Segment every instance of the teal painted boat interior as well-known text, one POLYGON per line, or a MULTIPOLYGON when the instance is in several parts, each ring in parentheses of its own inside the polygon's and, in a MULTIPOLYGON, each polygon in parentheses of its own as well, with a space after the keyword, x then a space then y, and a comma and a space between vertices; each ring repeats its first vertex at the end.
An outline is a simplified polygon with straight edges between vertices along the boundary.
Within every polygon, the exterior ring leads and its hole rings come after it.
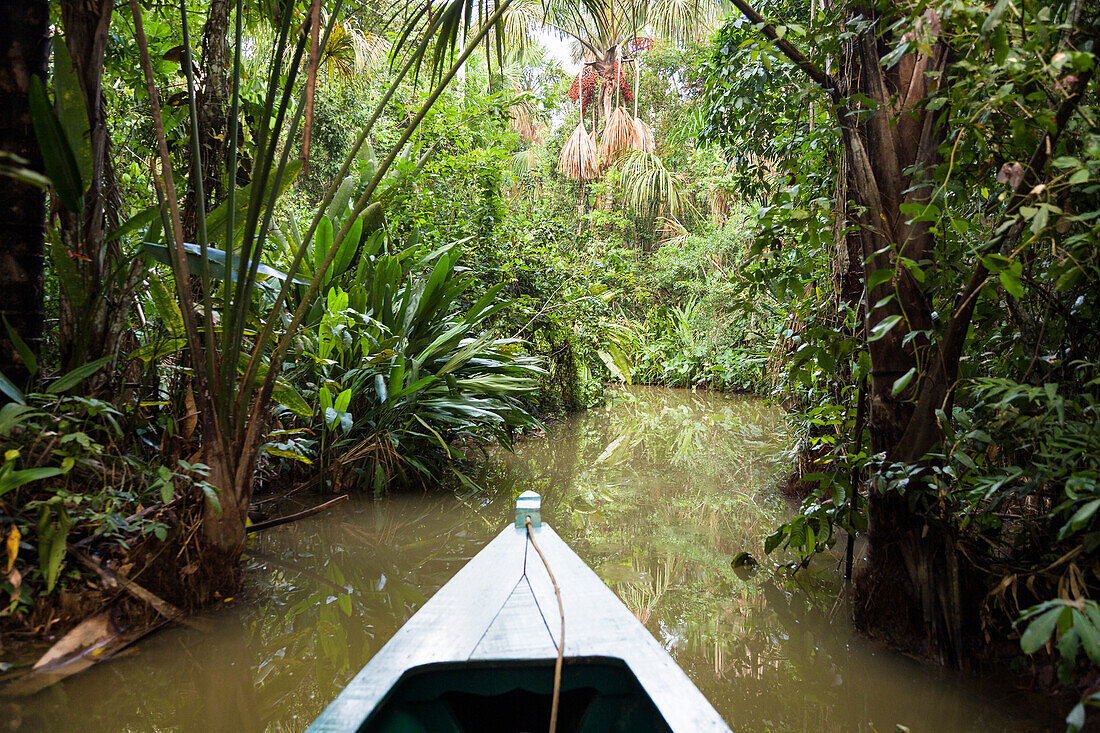
MULTIPOLYGON (((544 730, 550 715, 554 668, 553 660, 527 662, 442 664, 417 667, 407 671, 361 728, 366 733, 514 733, 544 730)), ((558 731, 582 733, 641 731, 666 732, 670 729, 629 668, 620 660, 608 658, 566 659, 563 669, 558 731)))

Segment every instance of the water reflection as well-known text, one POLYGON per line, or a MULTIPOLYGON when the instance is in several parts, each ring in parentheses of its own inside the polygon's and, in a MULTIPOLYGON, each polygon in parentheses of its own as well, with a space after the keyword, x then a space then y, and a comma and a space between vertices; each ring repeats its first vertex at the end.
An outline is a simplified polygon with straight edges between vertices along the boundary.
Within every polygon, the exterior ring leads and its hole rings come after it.
POLYGON ((348 502, 332 512, 262 534, 251 548, 248 594, 209 616, 210 630, 176 629, 161 634, 127 655, 4 708, 10 727, 28 730, 94 730, 301 731, 418 607, 507 523, 515 493, 531 487, 544 496, 543 515, 665 645, 736 730, 893 731, 898 723, 917 731, 1036 729, 1042 725, 1001 689, 983 689, 970 680, 938 677, 917 664, 878 650, 852 633, 830 567, 791 578, 768 562, 749 578, 736 575, 729 561, 743 549, 762 557, 761 540, 787 508, 773 492, 788 443, 781 412, 757 400, 657 389, 623 391, 610 405, 549 428, 546 439, 526 441, 516 456, 489 456, 478 479, 490 490, 475 496, 412 496, 348 502))

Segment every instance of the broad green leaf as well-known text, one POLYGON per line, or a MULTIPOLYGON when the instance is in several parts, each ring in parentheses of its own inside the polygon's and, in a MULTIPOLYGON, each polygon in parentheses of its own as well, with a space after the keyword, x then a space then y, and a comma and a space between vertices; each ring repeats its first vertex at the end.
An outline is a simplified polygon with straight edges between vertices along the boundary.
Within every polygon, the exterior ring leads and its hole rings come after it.
POLYGON ((160 208, 157 203, 135 214, 117 228, 108 234, 104 240, 108 242, 116 240, 150 223, 159 216, 160 208))
POLYGON ((890 332, 898 323, 902 321, 902 316, 898 315, 891 315, 883 319, 877 324, 872 329, 869 341, 876 341, 882 338, 890 332))
POLYGON ((64 38, 58 34, 53 36, 53 77, 56 113, 66 139, 73 154, 80 177, 86 186, 91 183, 93 175, 93 164, 90 137, 90 125, 80 85, 64 38))
POLYGON ((894 274, 894 270, 890 268, 884 268, 872 272, 868 278, 867 283, 867 290, 870 291, 879 285, 888 281, 891 280, 894 274))
POLYGON ((1084 727, 1086 720, 1086 711, 1083 702, 1078 702, 1071 710, 1065 719, 1068 733, 1076 733, 1084 727))
POLYGON ((159 316, 164 324, 169 334, 173 337, 181 337, 185 335, 185 326, 183 316, 176 299, 157 275, 150 269, 148 276, 149 293, 159 316))
MULTIPOLYGON (((228 275, 230 281, 235 283, 239 265, 239 259, 236 255, 228 256, 224 250, 207 247, 208 257, 211 278, 222 280, 226 279, 226 263, 228 259, 230 269, 228 275)), ((156 261, 166 265, 172 266, 172 254, 167 246, 148 242, 143 242, 146 253, 156 261)), ((184 243, 184 248, 187 256, 189 273, 195 274, 199 272, 201 264, 201 246, 191 243, 184 243)), ((257 269, 258 275, 283 280, 287 278, 286 273, 261 263, 257 269)), ((310 281, 295 277, 292 281, 299 284, 308 285, 310 281)))
POLYGON ((11 343, 31 377, 37 373, 37 361, 31 349, 10 324, 5 316, 2 318, 6 332, 11 343))
POLYGON ((916 367, 912 367, 904 374, 893 382, 891 393, 893 395, 897 395, 906 389, 917 372, 916 367))
POLYGON ((323 261, 333 243, 333 221, 326 216, 321 218, 315 233, 312 251, 312 265, 314 273, 318 272, 323 261))
POLYGON ((68 250, 61 241, 56 229, 51 227, 48 233, 48 245, 50 260, 59 281, 61 289, 76 311, 80 311, 87 307, 88 297, 85 286, 85 282, 68 250))
POLYGON ((33 412, 34 408, 18 402, 12 401, 0 407, 0 436, 6 436, 10 433, 11 429, 21 422, 24 415, 29 412, 33 412))
POLYGON ((765 541, 764 549, 766 554, 769 554, 779 546, 783 540, 785 536, 784 530, 781 528, 767 537, 765 541))
POLYGON ((278 403, 286 407, 299 417, 308 418, 313 414, 313 410, 308 403, 294 387, 287 383, 281 380, 277 380, 273 388, 272 395, 273 399, 278 403))
POLYGON ((25 404, 25 397, 22 391, 17 387, 4 375, 0 372, 0 391, 14 402, 22 405, 25 404))
POLYGON ((1074 627, 1080 636, 1082 646, 1090 660, 1096 665, 1100 666, 1100 631, 1087 616, 1079 611, 1073 610, 1074 627))
POLYGON ((60 394, 75 386, 88 377, 94 374, 111 361, 114 357, 109 355, 85 364, 70 371, 46 387, 45 392, 51 394, 60 394))
POLYGON ((347 411, 351 398, 352 394, 350 389, 344 389, 336 398, 334 404, 335 409, 339 412, 343 412, 347 411))
POLYGON ((355 254, 358 249, 364 225, 364 217, 358 217, 351 226, 348 233, 342 242, 326 275, 326 281, 339 277, 348 269, 355 254))
POLYGON ((1001 283, 1007 292, 1017 299, 1022 299, 1024 296, 1024 289, 1018 274, 1006 269, 999 272, 999 278, 1001 283))
POLYGON ((54 467, 37 467, 0 473, 0 496, 28 483, 63 474, 61 469, 54 467))
POLYGON ((312 460, 305 456, 292 450, 288 450, 275 447, 271 444, 265 444, 261 452, 274 456, 286 459, 294 460, 308 465, 312 465, 312 460))
POLYGON ((1033 654, 1046 644, 1054 630, 1063 607, 1059 606, 1042 613, 1035 618, 1031 620, 1021 638, 1020 643, 1022 651, 1026 654, 1033 654))
POLYGON ((170 481, 161 481, 160 492, 161 502, 166 505, 170 503, 174 495, 174 484, 170 481))
POLYGON ((1094 499, 1081 506, 1074 514, 1068 522, 1069 527, 1073 530, 1077 530, 1091 519, 1100 507, 1100 499, 1094 499))
POLYGON ((352 174, 344 178, 325 212, 325 216, 333 220, 340 220, 347 211, 348 205, 352 195, 355 190, 358 179, 357 175, 352 174))
POLYGON ((54 110, 50 104, 42 80, 32 75, 28 92, 28 101, 32 122, 45 168, 62 206, 75 213, 80 213, 83 208, 83 194, 84 188, 76 161, 54 110))
POLYGON ((1031 220, 1030 231, 1034 234, 1039 234, 1046 228, 1049 222, 1049 215, 1052 209, 1046 204, 1039 206, 1031 220))

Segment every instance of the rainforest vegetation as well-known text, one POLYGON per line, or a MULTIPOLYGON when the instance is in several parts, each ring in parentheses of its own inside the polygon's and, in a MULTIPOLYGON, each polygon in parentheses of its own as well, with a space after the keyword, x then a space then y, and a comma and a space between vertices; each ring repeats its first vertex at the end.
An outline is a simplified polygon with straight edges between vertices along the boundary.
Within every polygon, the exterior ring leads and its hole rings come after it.
POLYGON ((73 627, 105 598, 126 587, 131 616, 172 617, 233 595, 241 585, 246 538, 267 518, 259 500, 305 489, 319 496, 479 489, 471 467, 486 444, 507 447, 554 416, 595 406, 616 382, 756 393, 787 409, 799 455, 786 488, 804 500, 798 513, 738 559, 748 565, 783 556, 794 570, 846 542, 855 622, 867 634, 933 664, 964 668, 989 661, 1045 675, 1045 688, 1065 696, 1068 727, 1080 730, 1100 696, 1100 88, 1096 79, 1100 11, 1084 0, 915 0, 908 2, 597 0, 447 0, 391 5, 340 0, 128 0, 7 0, 0 11, 0 443, 3 643, 73 627), (866 550, 854 559, 850 537, 864 538, 866 550))

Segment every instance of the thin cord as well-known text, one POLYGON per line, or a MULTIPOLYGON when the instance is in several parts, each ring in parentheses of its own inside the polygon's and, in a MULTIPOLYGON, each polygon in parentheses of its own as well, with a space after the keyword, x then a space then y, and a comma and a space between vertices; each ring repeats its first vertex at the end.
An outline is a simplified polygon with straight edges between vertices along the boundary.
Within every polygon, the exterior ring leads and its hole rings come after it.
POLYGON ((534 538, 530 516, 525 521, 527 535, 543 563, 552 582, 557 600, 561 622, 561 629, 557 651, 549 732, 555 733, 559 704, 565 633, 565 619, 560 590, 549 564, 534 538))

